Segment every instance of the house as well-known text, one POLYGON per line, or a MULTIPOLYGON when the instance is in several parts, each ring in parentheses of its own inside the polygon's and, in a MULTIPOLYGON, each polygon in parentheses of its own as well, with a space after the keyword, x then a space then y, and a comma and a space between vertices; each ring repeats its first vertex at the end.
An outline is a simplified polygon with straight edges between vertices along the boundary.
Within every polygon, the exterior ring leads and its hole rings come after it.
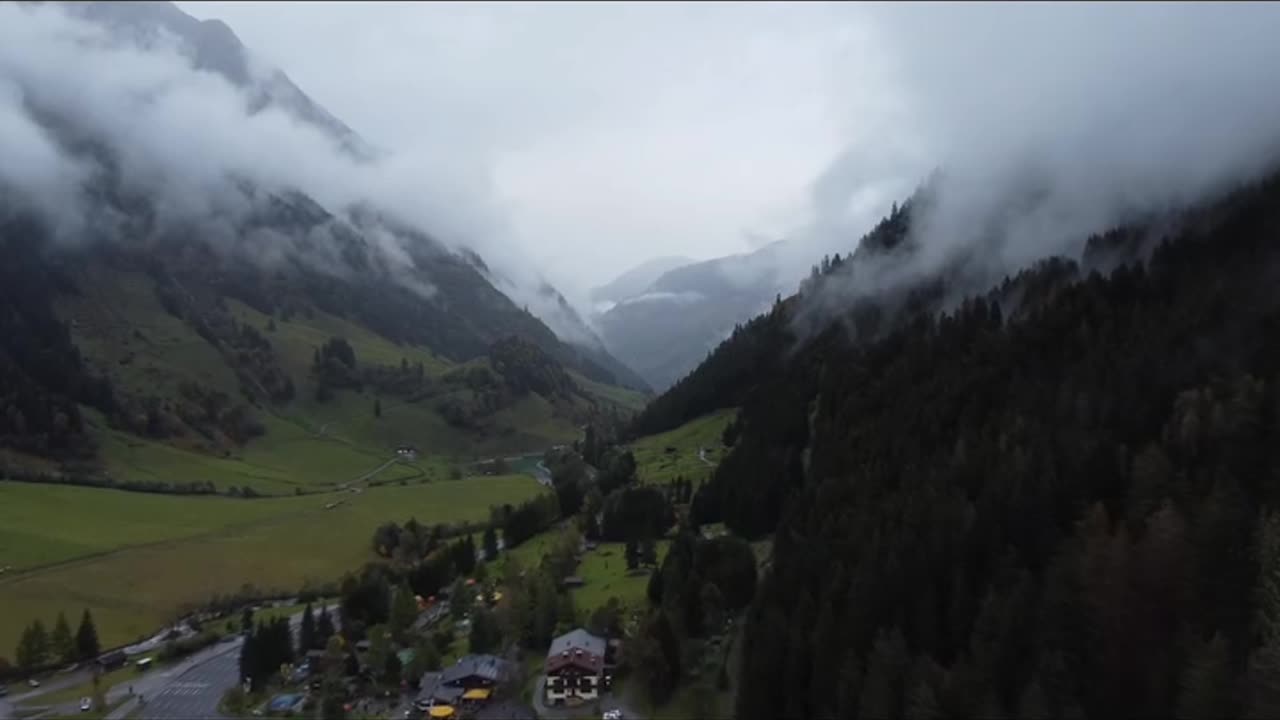
POLYGON ((562 581, 562 587, 567 588, 578 588, 584 586, 585 582, 583 578, 579 576, 567 576, 562 581))
POLYGON ((447 686, 463 688, 464 690, 492 688, 506 680, 510 675, 509 662, 492 655, 465 655, 453 665, 442 671, 441 682, 447 686))
POLYGON ((420 683, 421 690, 415 700, 415 706, 424 711, 438 705, 456 706, 465 702, 481 702, 488 699, 494 689, 511 678, 512 672, 509 662, 492 655, 465 655, 452 665, 437 673, 425 672, 420 683))
POLYGON ((575 704, 596 699, 605 687, 605 667, 606 641, 580 628, 553 639, 545 661, 545 702, 550 705, 563 704, 575 704))
POLYGON ((400 446, 395 450, 398 457, 405 460, 412 461, 417 459, 417 449, 411 446, 400 446))
POLYGON ((97 659, 97 663, 102 671, 109 671, 120 668, 126 664, 127 660, 126 654, 122 649, 104 654, 97 659))

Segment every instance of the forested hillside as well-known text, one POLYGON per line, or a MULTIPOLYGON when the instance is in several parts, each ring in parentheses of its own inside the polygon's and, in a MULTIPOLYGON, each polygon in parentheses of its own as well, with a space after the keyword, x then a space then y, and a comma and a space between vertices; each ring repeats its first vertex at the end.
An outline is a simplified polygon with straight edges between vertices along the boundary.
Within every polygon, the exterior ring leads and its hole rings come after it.
POLYGON ((957 274, 923 281, 888 299, 861 299, 819 333, 794 321, 825 282, 841 281, 831 262, 802 292, 746 326, 640 418, 646 433, 711 407, 741 404, 736 445, 693 501, 697 521, 718 521, 748 538, 776 531, 774 561, 749 614, 736 710, 740 717, 1178 717, 1279 716, 1280 516, 1275 515, 1280 445, 1280 263, 1280 179, 1274 178, 1184 215, 1163 238, 1140 225, 1091 238, 1082 262, 1049 259, 941 313, 934 312, 957 274))

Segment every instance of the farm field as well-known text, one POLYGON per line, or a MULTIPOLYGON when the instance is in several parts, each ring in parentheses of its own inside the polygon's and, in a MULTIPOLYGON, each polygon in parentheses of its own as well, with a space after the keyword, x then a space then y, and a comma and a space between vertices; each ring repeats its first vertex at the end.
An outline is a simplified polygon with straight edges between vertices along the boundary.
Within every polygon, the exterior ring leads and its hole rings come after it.
POLYGON ((708 476, 724 454, 725 448, 721 437, 724 429, 738 412, 732 408, 703 416, 667 432, 640 438, 629 445, 637 462, 637 474, 641 482, 663 484, 679 476, 697 482, 708 476), (699 458, 699 448, 706 448, 706 462, 699 458))
POLYGON ((21 508, 2 502, 3 543, 26 567, 52 562, 59 564, 0 577, 0 648, 13 648, 23 626, 38 616, 50 625, 59 609, 76 618, 85 607, 92 609, 104 647, 132 641, 172 619, 185 603, 198 603, 251 582, 257 588, 293 592, 307 582, 330 582, 372 558, 368 540, 377 524, 416 517, 423 524, 485 519, 492 504, 520 502, 544 490, 528 476, 495 476, 371 488, 357 494, 331 494, 251 500, 204 497, 158 496, 88 488, 0 483, 1 499, 21 497, 21 508), (82 518, 84 522, 48 521, 51 517, 82 518), (343 504, 326 511, 325 505, 337 499, 343 504))

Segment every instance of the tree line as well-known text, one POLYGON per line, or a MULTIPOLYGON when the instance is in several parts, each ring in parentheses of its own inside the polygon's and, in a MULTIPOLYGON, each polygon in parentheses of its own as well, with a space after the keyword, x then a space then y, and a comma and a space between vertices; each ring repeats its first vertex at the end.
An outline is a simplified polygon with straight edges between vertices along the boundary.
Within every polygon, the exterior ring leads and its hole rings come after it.
POLYGON ((14 657, 17 668, 25 672, 34 672, 53 665, 95 660, 101 652, 96 628, 89 609, 84 609, 77 630, 73 635, 64 613, 59 612, 52 628, 48 630, 41 619, 34 619, 23 631, 15 650, 14 657))
POLYGON ((662 426, 701 406, 739 404, 736 443, 692 501, 695 522, 720 521, 747 538, 774 535, 774 561, 748 613, 736 707, 740 717, 1275 717, 1280 715, 1279 650, 1280 529, 1276 471, 1280 464, 1280 297, 1272 275, 1280 260, 1272 230, 1280 224, 1280 180, 1272 178, 1182 215, 1172 227, 1129 226, 1090 239, 1082 262, 1049 259, 939 313, 949 278, 929 278, 894 301, 869 297, 848 307, 831 325, 799 336, 792 321, 802 298, 784 300, 728 341, 638 424, 662 426))

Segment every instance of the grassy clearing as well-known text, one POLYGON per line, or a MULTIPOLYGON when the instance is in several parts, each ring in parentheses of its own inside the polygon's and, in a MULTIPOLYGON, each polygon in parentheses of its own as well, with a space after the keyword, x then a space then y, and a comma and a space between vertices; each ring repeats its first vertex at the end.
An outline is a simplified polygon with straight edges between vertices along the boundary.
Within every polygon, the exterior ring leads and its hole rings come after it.
MULTIPOLYGON (((625 608, 639 608, 647 601, 648 571, 632 573, 626 568, 625 543, 600 543, 596 550, 586 553, 578 567, 577 574, 583 578, 585 586, 572 590, 575 607, 580 611, 588 613, 606 604, 610 598, 616 597, 625 608)), ((658 540, 657 545, 657 555, 660 560, 665 557, 669 544, 669 540, 658 540)))
MULTIPOLYGON (((355 443, 316 436, 323 419, 313 425, 302 420, 312 409, 308 376, 314 348, 336 335, 349 339, 361 362, 398 365, 402 358, 415 364, 421 361, 429 375, 442 373, 450 365, 424 348, 400 346, 357 325, 323 313, 276 322, 277 331, 265 331, 269 318, 234 300, 227 304, 238 320, 259 328, 273 344, 282 367, 298 382, 299 398, 291 407, 300 417, 284 418, 259 412, 268 434, 221 458, 202 451, 199 438, 179 438, 162 444, 111 430, 99 416, 93 424, 108 475, 123 480, 192 482, 213 482, 219 489, 247 485, 264 494, 293 493, 294 487, 343 482, 378 465, 398 442, 409 442, 420 418, 408 417, 399 427, 394 417, 355 443)), ((90 266, 77 273, 78 295, 62 296, 56 304, 60 315, 69 321, 73 338, 90 365, 110 375, 122 391, 143 395, 173 396, 182 382, 191 381, 239 398, 239 381, 219 353, 182 321, 166 313, 156 297, 154 283, 147 275, 90 266)), ((363 415, 372 416, 372 397, 359 401, 363 415)))
POLYGON ((580 387, 599 401, 612 404, 623 410, 637 412, 647 404, 649 397, 643 393, 637 391, 601 383, 589 379, 579 373, 571 371, 570 374, 580 387))
POLYGON ((437 459, 434 468, 443 473, 450 462, 542 451, 548 446, 571 441, 580 434, 572 422, 556 415, 555 409, 540 396, 527 396, 489 417, 480 428, 462 429, 449 425, 435 409, 435 400, 410 403, 391 398, 382 398, 382 417, 375 417, 372 411, 374 398, 368 393, 340 392, 330 402, 320 405, 298 404, 296 422, 304 422, 318 430, 323 427, 326 436, 362 447, 384 448, 388 451, 401 444, 412 444, 424 455, 437 459))
POLYGON ((297 314, 288 321, 277 319, 275 332, 268 329, 269 317, 236 300, 227 300, 228 308, 237 321, 255 326, 271 342, 284 368, 296 378, 306 377, 310 371, 314 350, 333 337, 343 337, 353 346, 358 364, 399 366, 403 358, 411 365, 422 362, 427 375, 439 375, 451 367, 450 361, 436 355, 424 347, 398 344, 350 321, 321 312, 315 312, 311 318, 297 314))
MULTIPOLYGON (((557 527, 534 536, 515 548, 502 553, 502 558, 511 558, 518 562, 522 568, 536 568, 543 556, 549 553, 551 548, 559 537, 561 531, 557 527)), ((477 537, 477 542, 481 541, 482 537, 477 537)))
MULTIPOLYGON (((75 546, 119 547, 113 552, 0 579, 0 647, 14 647, 22 627, 38 616, 50 624, 59 610, 77 618, 84 607, 92 609, 104 647, 136 640, 173 618, 185 603, 198 603, 250 583, 259 588, 291 593, 305 582, 329 582, 373 557, 368 542, 374 527, 391 519, 400 523, 412 516, 425 524, 485 519, 492 504, 520 502, 544 490, 532 479, 524 476, 496 476, 369 489, 359 494, 323 495, 241 501, 206 497, 149 496, 115 491, 47 486, 17 486, 32 491, 69 491, 62 499, 64 510, 79 518, 100 514, 96 531, 80 531, 69 522, 52 523, 37 540, 63 547, 66 554, 75 546), (178 523, 190 522, 185 537, 124 548, 119 537, 142 512, 128 509, 134 502, 153 499, 178 503, 155 512, 178 523), (225 520, 217 503, 230 503, 257 518, 252 522, 215 527, 225 520), (102 510, 106 493, 122 497, 121 511, 134 513, 117 518, 102 510), (343 503, 330 511, 323 507, 338 498, 343 503)), ((174 528, 152 528, 152 536, 162 536, 174 528)))
POLYGON ((80 294, 59 297, 56 305, 59 315, 70 323, 73 340, 91 365, 110 374, 121 389, 131 393, 173 395, 182 381, 191 381, 220 390, 233 397, 238 396, 238 382, 233 372, 214 349, 182 321, 166 312, 156 296, 154 281, 142 272, 126 272, 90 265, 77 270, 76 279, 80 294))
POLYGON ((671 431, 641 438, 630 445, 636 459, 638 478, 645 483, 665 483, 679 476, 689 479, 696 480, 707 477, 719 462, 725 450, 721 438, 724 428, 735 416, 737 409, 724 409, 691 421, 671 431), (699 456, 699 449, 705 449, 706 463, 699 456))
MULTIPOLYGON (((109 475, 117 480, 185 482, 211 482, 220 490, 247 485, 263 495, 279 495, 324 488, 351 481, 380 466, 392 457, 392 450, 378 451, 312 433, 293 421, 270 415, 261 417, 268 434, 223 457, 142 438, 108 428, 98 413, 85 411, 98 431, 101 456, 109 475)), ((390 467, 378 476, 379 480, 415 477, 424 473, 400 464, 390 467)))
MULTIPOLYGON (((596 549, 585 554, 575 573, 584 579, 584 586, 571 591, 577 611, 586 614, 606 604, 610 598, 615 597, 626 607, 637 608, 645 604, 649 576, 648 572, 632 574, 626 568, 625 543, 599 543, 596 549)), ((523 568, 535 568, 561 535, 559 529, 551 529, 530 539, 505 555, 518 561, 523 568)), ((661 562, 671 541, 664 539, 657 541, 657 556, 661 562)))

